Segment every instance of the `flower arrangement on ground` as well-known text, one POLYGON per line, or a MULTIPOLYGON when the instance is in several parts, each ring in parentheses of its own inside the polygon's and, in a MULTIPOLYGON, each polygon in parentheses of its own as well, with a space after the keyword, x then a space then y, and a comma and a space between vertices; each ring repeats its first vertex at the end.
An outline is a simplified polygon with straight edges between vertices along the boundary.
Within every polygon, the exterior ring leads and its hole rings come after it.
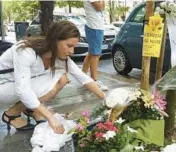
POLYGON ((164 136, 164 116, 169 116, 164 111, 166 108, 166 102, 164 97, 159 94, 156 90, 153 93, 139 89, 125 88, 118 88, 111 91, 108 95, 106 99, 105 105, 101 107, 97 110, 93 114, 88 112, 83 112, 81 117, 76 128, 71 132, 75 132, 75 142, 77 152, 130 152, 143 151, 147 152, 156 145, 160 147, 163 146, 164 136), (93 126, 89 126, 91 119, 100 116, 100 115, 104 118, 102 122, 95 123, 93 126))
MULTIPOLYGON (((119 152, 125 148, 125 149, 130 148, 125 145, 129 145, 132 135, 137 133, 137 131, 133 129, 128 126, 123 127, 124 120, 120 119, 113 123, 113 122, 108 121, 108 120, 104 122, 100 122, 91 127, 87 127, 89 123, 90 118, 87 112, 84 112, 80 119, 78 124, 76 128, 71 131, 74 131, 76 136, 74 137, 75 143, 75 151, 78 152, 119 152)), ((136 147, 134 146, 135 147, 130 147, 131 152, 134 150, 134 152, 136 151, 140 151, 141 148, 136 147)))

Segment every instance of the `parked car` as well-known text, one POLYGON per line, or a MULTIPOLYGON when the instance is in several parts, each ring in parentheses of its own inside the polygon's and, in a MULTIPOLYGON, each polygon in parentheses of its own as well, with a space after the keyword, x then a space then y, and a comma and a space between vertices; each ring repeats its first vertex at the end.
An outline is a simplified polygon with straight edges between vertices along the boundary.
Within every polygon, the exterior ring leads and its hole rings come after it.
MULTIPOLYGON (((143 3, 142 3, 136 7, 134 9, 130 14, 126 21, 125 22, 122 26, 118 34, 117 34, 113 43, 112 52, 113 59, 113 63, 114 67, 119 74, 123 74, 125 75, 129 73, 132 69, 132 68, 136 68, 141 69, 142 59, 143 36, 144 23, 144 19, 146 11, 146 2, 145 2, 143 3)), ((169 39, 169 35, 167 35, 166 45, 163 70, 164 73, 168 71, 170 67, 170 60, 171 52, 169 39)), ((156 58, 152 58, 151 65, 151 71, 155 71, 156 65, 156 58)), ((159 1, 155 1, 155 9, 159 6, 160 2, 159 1)))
POLYGON ((115 21, 117 22, 112 22, 111 24, 116 27, 120 28, 124 23, 124 21, 115 21))
MULTIPOLYGON (((87 55, 89 46, 88 46, 86 38, 84 28, 84 24, 85 26, 86 21, 84 17, 84 16, 72 14, 63 14, 54 12, 53 15, 54 13, 53 17, 54 21, 67 20, 73 22, 78 28, 80 32, 81 36, 80 42, 78 44, 75 48, 75 52, 73 56, 76 57, 85 56, 87 55)), ((116 28, 113 28, 112 25, 108 26, 107 24, 105 27, 104 35, 104 39, 102 49, 103 54, 111 54, 112 44, 113 41, 117 32, 116 28)), ((39 19, 39 16, 38 16, 34 18, 34 19, 31 23, 27 30, 27 35, 30 36, 35 36, 40 35, 41 31, 39 19)))
POLYGON ((13 24, 7 24, 7 28, 8 32, 15 32, 15 25, 13 24))
POLYGON ((1 40, 0 41, 0 54, 1 56, 3 52, 4 52, 14 44, 12 43, 7 41, 1 40))

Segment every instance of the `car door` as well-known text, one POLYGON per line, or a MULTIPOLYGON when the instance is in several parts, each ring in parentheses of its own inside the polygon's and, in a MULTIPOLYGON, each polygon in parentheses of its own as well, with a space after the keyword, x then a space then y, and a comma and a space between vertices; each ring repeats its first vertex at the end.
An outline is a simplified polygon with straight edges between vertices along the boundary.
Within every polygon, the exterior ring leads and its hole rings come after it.
MULTIPOLYGON (((142 63, 142 57, 143 39, 143 34, 144 24, 146 9, 146 4, 144 4, 137 7, 136 7, 127 20, 126 26, 123 28, 125 28, 126 36, 126 48, 129 58, 131 65, 133 68, 137 68, 141 69, 142 63)), ((164 61, 163 70, 165 72, 167 72, 170 67, 170 47, 169 36, 167 33, 166 45, 164 61)), ((156 63, 157 59, 156 58, 152 58, 151 61, 151 71, 155 71, 156 67, 156 63)), ((161 3, 157 2, 156 2, 155 8, 161 3)))
POLYGON ((142 56, 143 37, 143 23, 146 10, 145 5, 140 5, 140 6, 135 8, 135 9, 130 15, 125 24, 126 25, 122 27, 125 32, 126 35, 125 42, 126 40, 125 44, 127 52, 128 53, 130 62, 132 67, 137 68, 141 68, 142 56))

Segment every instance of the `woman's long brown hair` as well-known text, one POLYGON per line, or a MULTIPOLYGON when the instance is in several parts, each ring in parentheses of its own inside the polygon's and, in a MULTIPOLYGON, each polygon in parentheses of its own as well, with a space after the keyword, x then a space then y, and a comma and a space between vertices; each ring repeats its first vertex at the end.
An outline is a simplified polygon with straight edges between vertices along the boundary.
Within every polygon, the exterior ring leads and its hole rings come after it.
MULTIPOLYGON (((45 53, 51 51, 52 55, 50 65, 52 72, 53 74, 55 71, 55 61, 57 57, 57 42, 61 40, 65 40, 71 38, 80 38, 80 34, 79 31, 76 26, 72 23, 68 21, 59 21, 61 22, 57 22, 53 23, 49 29, 47 34, 46 37, 29 37, 24 39, 24 41, 22 41, 22 45, 19 46, 19 48, 26 48, 28 47, 33 49, 36 53, 36 54, 40 56, 45 53)), ((62 51, 61 49, 60 51, 62 51)))

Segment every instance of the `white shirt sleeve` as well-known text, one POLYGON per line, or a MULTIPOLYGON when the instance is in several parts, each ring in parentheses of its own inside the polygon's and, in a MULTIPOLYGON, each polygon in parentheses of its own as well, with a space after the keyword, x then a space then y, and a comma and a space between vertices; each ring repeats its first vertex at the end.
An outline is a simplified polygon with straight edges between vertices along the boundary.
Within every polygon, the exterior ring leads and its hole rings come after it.
POLYGON ((72 60, 68 57, 68 61, 67 64, 68 68, 68 72, 79 82, 83 85, 87 84, 94 81, 94 80, 84 73, 72 60))
POLYGON ((14 73, 15 84, 15 88, 16 94, 20 101, 28 108, 33 109, 37 108, 40 104, 40 102, 38 99, 38 98, 34 92, 31 88, 31 72, 30 68, 34 63, 36 59, 36 55, 34 51, 32 49, 28 48, 24 49, 14 50, 13 55, 14 73))

